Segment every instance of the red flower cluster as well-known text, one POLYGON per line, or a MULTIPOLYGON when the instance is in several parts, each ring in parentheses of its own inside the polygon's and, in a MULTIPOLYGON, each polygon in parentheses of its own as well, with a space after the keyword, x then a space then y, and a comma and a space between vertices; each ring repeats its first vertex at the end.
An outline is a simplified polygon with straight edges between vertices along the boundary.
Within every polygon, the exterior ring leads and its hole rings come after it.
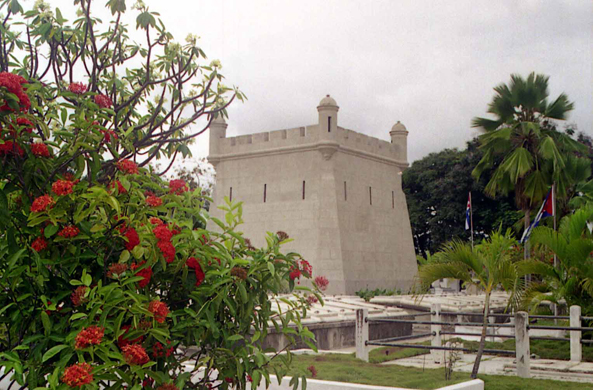
POLYGON ((37 252, 41 252, 43 250, 47 248, 47 243, 43 237, 37 237, 39 238, 35 239, 31 245, 32 249, 33 249, 37 252))
POLYGON ((317 371, 315 367, 315 366, 311 365, 313 366, 310 366, 306 369, 309 370, 311 372, 312 378, 315 378, 317 375, 317 371))
POLYGON ((102 108, 109 108, 114 105, 113 104, 112 100, 107 96, 102 94, 99 94, 94 96, 94 100, 97 105, 102 108))
POLYGON ((145 350, 141 345, 137 344, 131 344, 123 347, 122 348, 123 355, 127 363, 131 365, 144 365, 150 360, 148 355, 145 350))
MULTIPOLYGON (((28 82, 22 77, 18 75, 8 72, 0 72, 0 87, 4 87, 11 93, 17 96, 19 100, 19 104, 21 107, 21 111, 25 111, 29 109, 30 105, 30 101, 28 96, 23 89, 22 85, 28 82)), ((13 111, 7 103, 0 107, 0 111, 13 111)))
POLYGON ((148 311, 152 313, 154 316, 155 320, 159 323, 163 323, 166 319, 167 315, 169 314, 169 310, 166 304, 163 302, 156 300, 154 300, 149 303, 148 311))
POLYGON ((170 180, 169 185, 170 191, 168 192, 173 193, 179 195, 183 193, 183 192, 187 192, 189 189, 187 186, 185 181, 181 179, 177 179, 173 180, 170 180))
POLYGON ((122 226, 119 230, 126 238, 127 240, 125 244, 125 248, 130 251, 136 246, 140 244, 140 241, 139 236, 137 232, 134 228, 130 227, 122 226))
POLYGON ((88 287, 86 286, 78 286, 71 295, 71 300, 73 304, 75 307, 80 305, 84 302, 86 302, 87 298, 85 297, 86 291, 87 293, 88 287))
POLYGON ((171 342, 167 340, 167 345, 171 347, 165 349, 163 345, 159 342, 156 342, 153 347, 153 356, 155 359, 161 357, 167 357, 171 356, 174 350, 174 346, 170 346, 171 342))
POLYGON ((18 156, 23 157, 24 155, 24 151, 17 143, 10 140, 6 141, 4 141, 4 143, 0 145, 0 156, 6 155, 7 156, 18 156))
POLYGON ((60 236, 66 238, 71 238, 75 237, 79 234, 79 230, 76 226, 70 225, 65 227, 57 234, 60 236))
POLYGON ((156 389, 158 390, 178 390, 178 389, 175 385, 171 384, 163 384, 156 389))
POLYGON ((31 212, 39 212, 47 210, 47 208, 52 206, 54 203, 54 199, 49 195, 44 195, 35 199, 32 204, 31 208, 31 212))
POLYGON ((112 278, 116 278, 120 276, 122 274, 128 269, 128 265, 124 263, 115 263, 110 265, 107 273, 107 277, 112 278))
POLYGON ((106 130, 100 130, 100 131, 104 136, 105 143, 106 142, 110 142, 112 136, 114 139, 118 139, 118 135, 112 130, 108 130, 108 129, 106 130))
POLYGON ((130 325, 124 325, 120 328, 125 331, 124 332, 121 336, 118 337, 118 341, 117 342, 119 347, 122 348, 131 344, 137 344, 142 342, 144 338, 145 337, 141 336, 133 340, 129 340, 123 336, 127 334, 130 329, 130 325))
POLYGON ((146 202, 149 206, 153 207, 157 207, 161 206, 163 202, 162 199, 156 196, 153 195, 146 198, 146 202))
POLYGON ((328 279, 324 276, 319 276, 314 279, 314 280, 316 284, 322 292, 326 290, 329 283, 328 279))
POLYGON ((63 375, 61 379, 63 383, 71 387, 82 387, 83 385, 90 384, 93 380, 93 376, 91 372, 92 368, 88 363, 79 363, 70 366, 66 368, 63 375))
POLYGON ((318 301, 317 297, 313 295, 308 295, 306 299, 308 305, 311 306, 313 304, 317 303, 318 301))
POLYGON ((46 144, 42 143, 33 143, 31 146, 31 151, 35 156, 40 157, 50 157, 49 149, 48 148, 46 144))
POLYGON ((188 267, 194 269, 196 277, 196 286, 200 286, 202 282, 203 282, 205 278, 205 274, 203 271, 199 262, 196 258, 192 257, 191 257, 187 259, 186 264, 188 267))
POLYGON ((64 180, 59 180, 52 184, 52 190, 56 195, 60 196, 67 195, 72 193, 73 185, 74 187, 75 183, 70 181, 64 180))
MULTIPOLYGON (((136 272, 136 276, 140 276, 144 278, 143 280, 142 280, 138 283, 139 287, 143 288, 147 286, 151 280, 152 274, 153 273, 151 268, 150 267, 146 267, 136 272)), ((145 263, 145 261, 141 261, 140 263, 133 263, 130 268, 134 271, 139 268, 143 266, 145 263)))
POLYGON ((75 339, 75 349, 83 349, 88 347, 92 345, 99 345, 103 339, 105 329, 101 327, 97 326, 91 326, 82 329, 77 335, 75 339))
POLYGON ((75 94, 80 95, 81 95, 88 91, 88 87, 84 84, 80 82, 72 82, 68 87, 69 91, 75 94))
POLYGON ((307 277, 311 277, 312 275, 312 267, 309 262, 303 259, 299 259, 296 263, 296 266, 291 266, 289 276, 291 280, 299 279, 303 274, 307 277))
POLYGON ((161 225, 165 223, 159 218, 155 217, 151 217, 149 220, 149 222, 153 225, 161 225))
POLYGON ((124 186, 123 186, 119 180, 114 181, 116 182, 111 182, 110 184, 110 188, 114 189, 117 185, 118 190, 118 194, 123 194, 127 193, 127 191, 124 186))
POLYGON ((152 230, 158 240, 157 245, 161 251, 167 263, 170 263, 174 261, 176 252, 175 248, 170 241, 173 235, 173 233, 166 225, 162 224, 163 225, 158 225, 152 230))
POLYGON ((130 160, 125 159, 117 163, 117 165, 118 169, 122 172, 128 174, 138 174, 138 167, 136 163, 130 160))
POLYGON ((22 127, 25 126, 25 127, 22 131, 29 133, 29 134, 32 133, 34 125, 31 121, 25 118, 17 118, 16 123, 17 121, 17 125, 22 127))
POLYGON ((118 169, 124 173, 129 174, 138 174, 138 168, 137 164, 133 161, 126 159, 117 163, 117 165, 118 169))

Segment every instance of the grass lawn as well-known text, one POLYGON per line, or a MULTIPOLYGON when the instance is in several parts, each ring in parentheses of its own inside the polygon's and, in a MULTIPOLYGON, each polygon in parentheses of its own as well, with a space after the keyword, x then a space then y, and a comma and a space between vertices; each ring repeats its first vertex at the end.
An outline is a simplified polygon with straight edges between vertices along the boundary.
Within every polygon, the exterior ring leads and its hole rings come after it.
MULTIPOLYGON (((289 375, 304 374, 311 379, 311 374, 306 367, 315 366, 317 373, 316 379, 366 384, 409 388, 416 389, 434 389, 469 380, 469 373, 453 373, 452 380, 446 382, 444 369, 427 369, 423 370, 418 368, 403 367, 395 365, 382 365, 364 362, 355 358, 353 354, 325 354, 321 355, 295 355, 292 363, 292 367, 289 375)), ((526 379, 510 376, 501 376, 479 375, 480 379, 484 380, 486 389, 509 390, 527 390, 560 389, 564 390, 581 389, 591 389, 593 385, 577 383, 546 380, 526 379)))
MULTIPOLYGON (((570 343, 566 341, 536 340, 531 340, 530 345, 531 354, 535 354, 542 359, 570 360, 570 343)), ((387 347, 381 347, 371 351, 369 355, 369 359, 371 363, 379 363, 429 353, 429 350, 407 348, 387 347)), ((503 342, 486 342, 485 348, 490 349, 515 350, 515 339, 508 339, 503 342)), ((583 345, 582 350, 582 360, 585 362, 593 362, 593 345, 583 345)), ((463 342, 465 348, 471 348, 477 351, 480 342, 474 341, 468 341, 456 338, 450 339, 443 339, 443 344, 447 341, 463 342)), ((430 342, 424 342, 418 344, 430 345, 430 342)), ((509 355, 500 355, 504 357, 509 355)))

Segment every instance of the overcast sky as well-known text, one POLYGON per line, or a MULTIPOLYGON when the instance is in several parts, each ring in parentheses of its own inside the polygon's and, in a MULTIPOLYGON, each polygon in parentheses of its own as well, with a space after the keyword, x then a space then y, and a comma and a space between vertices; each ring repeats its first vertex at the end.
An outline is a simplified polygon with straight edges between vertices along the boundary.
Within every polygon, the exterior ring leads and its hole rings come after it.
MULTIPOLYGON (((338 125, 388 141, 390 128, 399 119, 409 130, 408 145, 410 162, 447 147, 461 147, 478 132, 469 126, 473 116, 484 116, 495 85, 509 81, 511 72, 526 76, 532 71, 549 75, 551 97, 564 91, 576 104, 568 122, 576 123, 579 129, 591 134, 593 122, 593 2, 589 0, 514 0, 427 1, 415 0, 298 0, 293 1, 217 0, 145 0, 152 10, 158 12, 177 40, 183 41, 189 32, 201 37, 199 43, 210 59, 220 59, 228 85, 237 85, 248 97, 247 102, 234 104, 229 110, 228 136, 309 125, 317 122, 316 104, 327 94, 332 94, 340 107, 338 125)), ((207 155, 208 138, 204 135, 193 148, 196 155, 207 155)))

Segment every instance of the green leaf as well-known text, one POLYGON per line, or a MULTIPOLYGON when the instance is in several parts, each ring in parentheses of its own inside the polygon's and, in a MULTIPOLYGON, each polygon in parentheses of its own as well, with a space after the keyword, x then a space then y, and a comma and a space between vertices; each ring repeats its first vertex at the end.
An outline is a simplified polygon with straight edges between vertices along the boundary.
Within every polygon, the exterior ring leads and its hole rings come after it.
POLYGON ((501 164, 499 169, 508 174, 512 183, 515 183, 521 178, 528 172, 530 171, 533 166, 533 157, 529 151, 523 147, 519 147, 506 157, 501 164))
POLYGON ((56 234, 59 229, 60 228, 56 225, 48 225, 44 230, 44 236, 47 238, 49 238, 56 234))
POLYGON ((64 349, 69 347, 69 345, 63 344, 62 345, 58 345, 53 347, 47 351, 45 353, 42 358, 42 362, 45 362, 50 359, 58 353, 64 349))
POLYGON ((40 315, 41 315, 41 318, 44 329, 44 333, 47 337, 51 332, 52 324, 48 314, 44 311, 42 311, 40 315))
POLYGON ((275 274, 275 267, 273 263, 272 262, 268 262, 267 265, 268 269, 270 272, 273 277, 275 274))
POLYGON ((91 275, 87 274, 83 274, 81 280, 84 285, 88 287, 89 286, 90 286, 92 282, 92 278, 91 275))

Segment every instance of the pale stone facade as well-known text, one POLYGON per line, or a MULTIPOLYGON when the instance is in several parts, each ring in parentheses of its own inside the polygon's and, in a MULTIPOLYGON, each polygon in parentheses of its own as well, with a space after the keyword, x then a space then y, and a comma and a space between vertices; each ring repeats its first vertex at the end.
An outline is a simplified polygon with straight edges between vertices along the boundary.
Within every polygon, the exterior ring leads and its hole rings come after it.
POLYGON ((312 264, 315 276, 326 276, 330 282, 328 292, 334 294, 351 294, 363 288, 399 288, 405 291, 411 287, 417 269, 407 206, 401 183, 401 173, 407 166, 407 129, 400 123, 395 124, 390 133, 392 143, 338 127, 338 105, 329 95, 318 105, 319 121, 317 125, 226 138, 227 124, 221 119, 216 120, 210 127, 210 155, 208 159, 216 168, 216 178, 211 215, 221 219, 223 213, 216 206, 222 204, 225 196, 243 202, 244 224, 241 229, 256 247, 265 245, 266 232, 286 231, 294 241, 286 245, 285 250, 296 251, 312 264))

